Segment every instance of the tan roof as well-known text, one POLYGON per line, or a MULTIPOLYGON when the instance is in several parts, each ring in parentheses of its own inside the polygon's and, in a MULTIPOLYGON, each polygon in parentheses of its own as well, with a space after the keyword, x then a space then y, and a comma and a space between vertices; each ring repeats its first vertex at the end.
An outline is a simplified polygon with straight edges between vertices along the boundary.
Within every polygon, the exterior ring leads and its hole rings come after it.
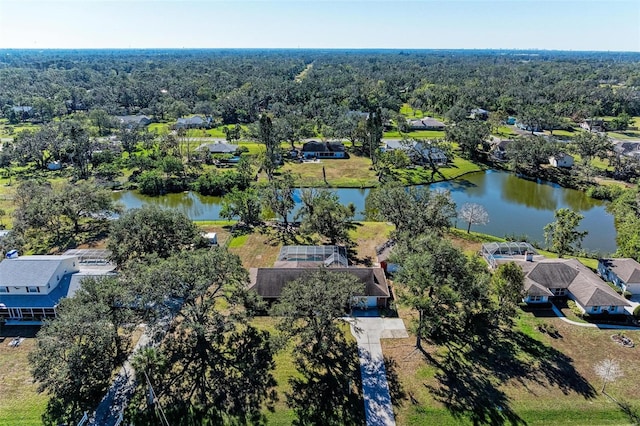
POLYGON ((582 307, 599 306, 630 306, 628 302, 612 289, 587 267, 575 259, 545 259, 537 262, 521 265, 530 270, 525 275, 525 286, 527 290, 541 286, 548 289, 557 288, 566 288, 582 307))
POLYGON ((625 284, 634 283, 640 283, 640 263, 633 259, 629 258, 613 258, 609 259, 600 259, 600 262, 617 275, 625 284))
MULTIPOLYGON (((269 299, 279 298, 284 287, 288 283, 306 275, 314 272, 314 268, 250 268, 250 278, 251 282, 249 288, 255 290, 261 297, 269 299)), ((389 297, 390 295, 384 272, 381 268, 331 268, 331 272, 340 272, 349 273, 355 275, 359 280, 365 284, 365 294, 359 296, 389 297)))

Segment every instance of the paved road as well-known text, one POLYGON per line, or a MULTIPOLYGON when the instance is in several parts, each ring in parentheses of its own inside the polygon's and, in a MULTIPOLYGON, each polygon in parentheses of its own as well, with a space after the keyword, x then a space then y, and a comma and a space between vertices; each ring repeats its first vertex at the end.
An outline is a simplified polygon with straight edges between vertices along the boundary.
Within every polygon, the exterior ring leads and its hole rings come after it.
POLYGON ((351 330, 357 341, 361 370, 366 420, 367 426, 395 426, 395 421, 392 403, 388 385, 380 340, 382 338, 398 338, 409 337, 402 319, 392 318, 359 317, 350 320, 351 330))
POLYGON ((113 426, 117 424, 121 412, 123 412, 128 402, 132 395, 135 385, 135 372, 130 362, 139 350, 149 345, 151 341, 146 329, 135 346, 133 351, 119 372, 109 390, 102 400, 94 413, 89 419, 87 425, 98 426, 113 426))

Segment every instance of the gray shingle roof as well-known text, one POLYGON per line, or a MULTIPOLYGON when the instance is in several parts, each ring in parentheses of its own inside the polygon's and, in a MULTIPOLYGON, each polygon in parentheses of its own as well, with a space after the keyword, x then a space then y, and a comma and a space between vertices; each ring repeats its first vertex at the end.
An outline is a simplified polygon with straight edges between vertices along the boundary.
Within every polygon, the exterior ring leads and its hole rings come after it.
POLYGON ((628 302, 613 290, 588 268, 575 259, 545 259, 535 263, 525 277, 525 286, 527 290, 532 289, 534 285, 541 286, 549 289, 554 288, 566 288, 577 302, 584 308, 594 306, 630 306, 628 302))
MULTIPOLYGON (((250 273, 251 283, 249 288, 257 292, 261 297, 269 299, 279 298, 284 287, 288 283, 309 274, 314 273, 314 268, 251 268, 250 273)), ((356 276, 359 280, 365 284, 365 294, 360 296, 389 297, 390 295, 384 272, 381 268, 332 268, 331 272, 349 273, 356 276)))
POLYGON ((6 259, 0 262, 0 286, 8 286, 23 287, 27 286, 42 285, 47 283, 56 271, 61 262, 66 259, 75 258, 74 256, 28 256, 15 259, 6 259))
POLYGON ((211 153, 226 154, 231 153, 235 153, 239 147, 237 145, 233 145, 222 142, 217 143, 200 145, 196 150, 207 150, 211 153))
POLYGON ((611 258, 609 259, 600 259, 600 262, 613 272, 626 284, 633 283, 640 283, 640 264, 632 258, 611 258))

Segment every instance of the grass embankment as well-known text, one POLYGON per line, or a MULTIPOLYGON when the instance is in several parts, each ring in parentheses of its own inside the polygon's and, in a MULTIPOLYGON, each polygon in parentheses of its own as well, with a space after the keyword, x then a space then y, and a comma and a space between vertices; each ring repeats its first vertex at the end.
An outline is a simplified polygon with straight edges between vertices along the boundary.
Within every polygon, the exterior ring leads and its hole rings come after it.
POLYGON ((372 168, 371 160, 366 157, 360 156, 352 155, 347 159, 334 159, 322 160, 318 163, 306 163, 288 162, 279 170, 284 171, 290 171, 296 179, 296 184, 301 187, 333 187, 360 188, 373 187, 378 185, 378 179, 375 172, 372 168), (323 168, 326 175, 326 184, 323 177, 323 168))

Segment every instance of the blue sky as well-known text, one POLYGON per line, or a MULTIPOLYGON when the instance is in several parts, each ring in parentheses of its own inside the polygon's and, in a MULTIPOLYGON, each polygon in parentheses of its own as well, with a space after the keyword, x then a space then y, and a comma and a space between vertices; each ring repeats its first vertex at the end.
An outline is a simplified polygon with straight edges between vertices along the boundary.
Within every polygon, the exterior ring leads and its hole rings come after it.
POLYGON ((640 0, 593 0, 571 1, 549 0, 518 0, 488 1, 482 0, 414 1, 350 0, 227 1, 207 0, 193 1, 159 0, 100 1, 88 0, 62 1, 0 0, 0 48, 332 48, 398 48, 433 49, 452 48, 473 49, 477 48, 640 51, 640 0))

